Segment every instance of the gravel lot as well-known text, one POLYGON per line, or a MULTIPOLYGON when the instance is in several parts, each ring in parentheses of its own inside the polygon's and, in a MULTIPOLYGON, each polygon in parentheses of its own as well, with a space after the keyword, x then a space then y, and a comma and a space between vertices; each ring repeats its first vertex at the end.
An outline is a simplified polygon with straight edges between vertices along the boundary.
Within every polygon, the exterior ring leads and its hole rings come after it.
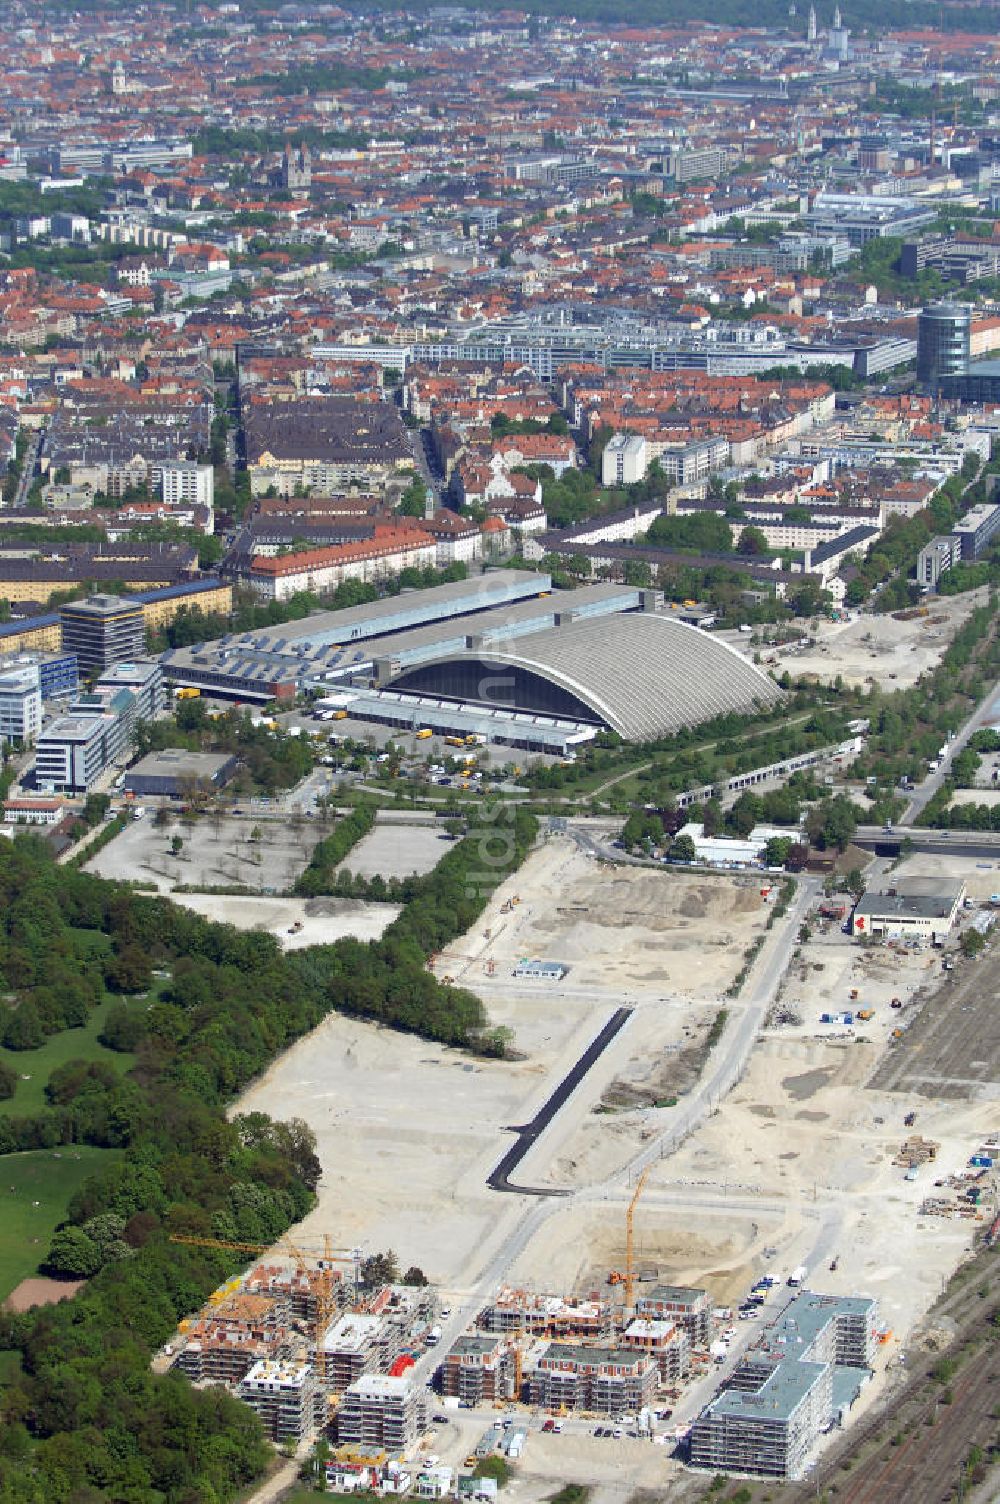
POLYGON ((925 670, 934 667, 961 625, 977 605, 985 604, 987 592, 983 590, 952 597, 936 597, 927 601, 929 616, 900 621, 889 615, 857 616, 849 623, 821 621, 808 624, 808 634, 816 640, 814 647, 802 648, 792 645, 779 649, 759 648, 764 664, 779 673, 787 668, 793 676, 814 675, 825 681, 840 675, 845 683, 854 686, 876 681, 885 689, 911 687, 925 670))
POLYGON ((368 878, 378 875, 402 877, 429 872, 446 854, 453 842, 438 826, 424 824, 379 823, 349 853, 341 866, 356 875, 368 878))
POLYGON ((263 892, 280 893, 291 887, 308 862, 311 851, 324 833, 318 821, 293 818, 289 820, 205 817, 189 826, 177 818, 165 827, 158 827, 151 816, 131 821, 120 835, 86 864, 86 869, 100 876, 155 884, 159 892, 168 893, 179 885, 215 887, 238 884, 263 892), (184 842, 178 857, 170 853, 171 838, 176 834, 184 842), (257 842, 249 839, 255 830, 261 835, 257 842))

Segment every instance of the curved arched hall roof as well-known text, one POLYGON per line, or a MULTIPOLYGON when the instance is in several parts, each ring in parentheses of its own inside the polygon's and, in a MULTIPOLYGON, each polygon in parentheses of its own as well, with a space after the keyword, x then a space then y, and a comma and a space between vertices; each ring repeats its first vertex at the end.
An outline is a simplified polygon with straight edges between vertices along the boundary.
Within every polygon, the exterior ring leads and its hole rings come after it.
POLYGON ((746 713, 781 702, 782 692, 769 677, 720 638, 662 614, 634 613, 574 622, 503 643, 497 651, 469 649, 402 673, 392 680, 393 689, 412 689, 461 698, 475 698, 476 665, 482 665, 484 688, 479 696, 491 704, 567 714, 575 701, 584 719, 599 720, 629 741, 651 740, 729 712, 746 713), (554 698, 546 705, 538 689, 549 685, 554 698))

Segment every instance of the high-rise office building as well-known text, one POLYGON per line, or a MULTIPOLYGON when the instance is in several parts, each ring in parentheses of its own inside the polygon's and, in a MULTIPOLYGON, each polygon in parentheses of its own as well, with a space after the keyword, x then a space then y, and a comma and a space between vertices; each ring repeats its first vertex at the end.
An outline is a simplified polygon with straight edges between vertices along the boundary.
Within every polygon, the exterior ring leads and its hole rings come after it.
POLYGON ((116 663, 143 658, 145 650, 145 634, 143 610, 140 603, 130 598, 107 595, 95 595, 83 601, 73 602, 60 607, 63 646, 66 651, 75 653, 81 670, 85 674, 104 671, 116 663))
POLYGON ((920 383, 928 390, 934 393, 938 391, 943 378, 962 375, 968 367, 970 357, 971 311, 968 305, 947 303, 927 305, 921 312, 918 321, 917 376, 920 383))

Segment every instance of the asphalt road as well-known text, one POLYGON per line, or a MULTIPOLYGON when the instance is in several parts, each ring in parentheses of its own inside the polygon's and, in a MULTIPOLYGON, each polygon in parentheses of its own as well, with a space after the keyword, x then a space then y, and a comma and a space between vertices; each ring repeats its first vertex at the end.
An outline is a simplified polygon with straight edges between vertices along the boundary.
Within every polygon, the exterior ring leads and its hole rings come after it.
POLYGON ((948 746, 948 753, 937 771, 929 774, 915 790, 903 818, 907 825, 912 825, 929 802, 940 790, 944 782, 949 775, 954 757, 962 751, 973 734, 985 724, 1000 717, 1000 685, 995 684, 975 709, 948 746))
POLYGON ((494 1191, 542 1196, 564 1196, 570 1192, 554 1188, 535 1188, 512 1184, 509 1179, 510 1172, 515 1170, 586 1075, 629 1020, 633 1010, 619 1007, 551 1094, 531 1122, 516 1129, 518 1136, 514 1145, 503 1157, 486 1182, 494 1191))
POLYGON ((988 858, 1000 861, 1000 832, 951 832, 921 829, 904 825, 896 825, 891 833, 886 833, 881 826, 859 826, 852 843, 881 857, 898 857, 902 841, 907 839, 913 852, 961 857, 988 858))
POLYGON ((13 509, 21 509, 26 505, 41 447, 43 436, 42 430, 32 435, 25 455, 23 467, 14 499, 12 505, 13 509))

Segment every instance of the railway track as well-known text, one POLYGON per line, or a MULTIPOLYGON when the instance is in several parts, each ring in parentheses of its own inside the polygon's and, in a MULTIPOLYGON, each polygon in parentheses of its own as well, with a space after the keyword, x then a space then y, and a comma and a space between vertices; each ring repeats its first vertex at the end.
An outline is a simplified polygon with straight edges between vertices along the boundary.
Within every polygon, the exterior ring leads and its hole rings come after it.
POLYGON ((995 1292, 996 1253, 983 1249, 967 1269, 966 1277, 949 1289, 929 1315, 935 1322, 954 1321, 957 1335, 947 1351, 922 1353, 904 1386, 859 1426, 852 1426, 830 1450, 806 1483, 796 1485, 779 1494, 782 1504, 804 1504, 831 1489, 838 1504, 942 1504, 955 1498, 961 1470, 973 1444, 989 1455, 1000 1439, 995 1412, 1000 1411, 1000 1343, 988 1337, 970 1353, 966 1345, 984 1336, 993 1320, 1000 1316, 1000 1300, 995 1292), (942 1382, 930 1376, 942 1358, 954 1357, 960 1365, 953 1378, 942 1382), (987 1286, 991 1294, 984 1299, 979 1292, 987 1286), (843 1465, 852 1459, 849 1472, 843 1465))
POLYGON ((937 1389, 907 1417, 908 1433, 894 1446, 890 1440, 883 1444, 868 1464, 863 1464, 859 1476, 838 1488, 839 1504, 890 1504, 907 1499, 932 1504, 948 1499, 976 1432, 985 1416, 981 1412, 985 1388, 990 1406, 993 1398, 977 1364, 972 1360, 949 1387, 950 1405, 941 1400, 942 1389, 937 1389))

